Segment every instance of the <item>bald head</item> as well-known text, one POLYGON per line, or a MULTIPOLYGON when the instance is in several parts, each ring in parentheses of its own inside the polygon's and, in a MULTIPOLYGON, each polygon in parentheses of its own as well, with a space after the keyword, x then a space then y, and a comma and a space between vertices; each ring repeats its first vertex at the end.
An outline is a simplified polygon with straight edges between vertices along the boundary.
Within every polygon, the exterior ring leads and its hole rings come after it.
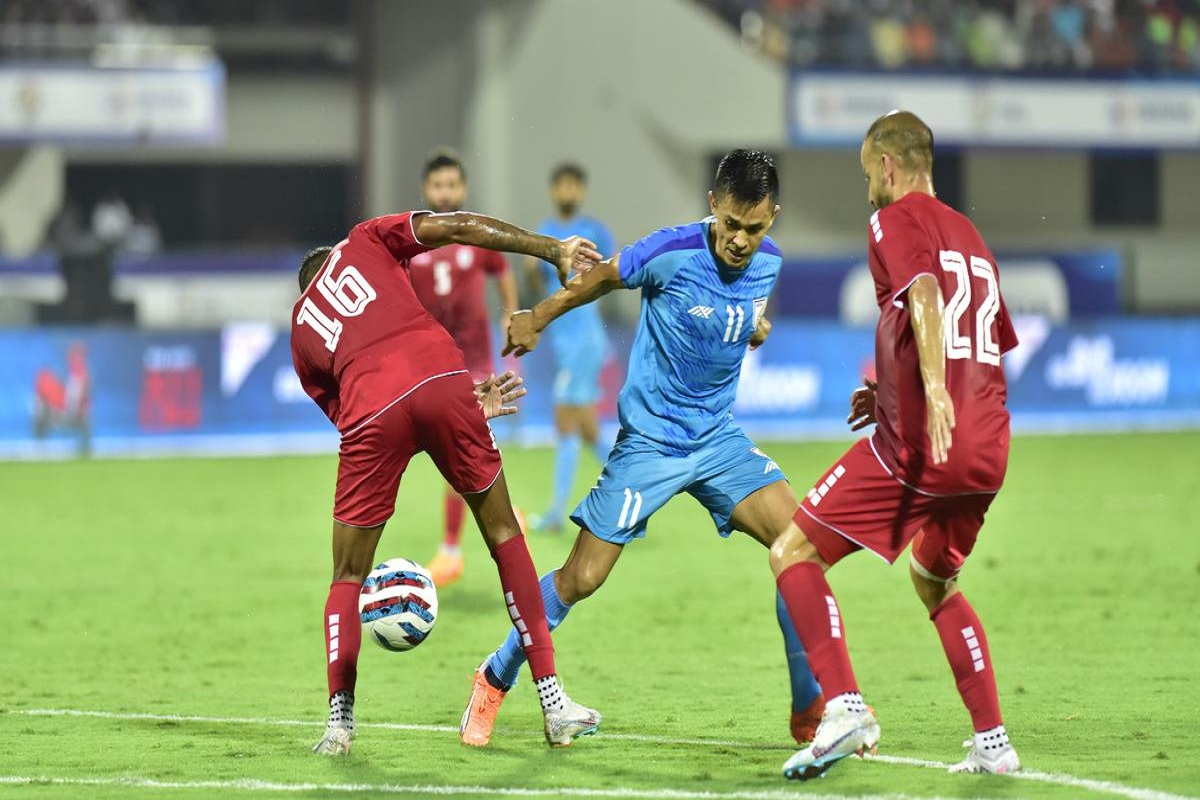
POLYGON ((894 110, 875 120, 868 130, 864 140, 876 154, 889 154, 901 168, 907 171, 931 171, 933 158, 933 137, 931 129, 917 116, 910 111, 894 110))
POLYGON ((894 110, 876 119, 869 128, 864 138, 861 155, 862 166, 868 181, 868 201, 877 208, 882 208, 911 191, 920 191, 932 194, 933 135, 931 130, 919 117, 908 111, 894 110))

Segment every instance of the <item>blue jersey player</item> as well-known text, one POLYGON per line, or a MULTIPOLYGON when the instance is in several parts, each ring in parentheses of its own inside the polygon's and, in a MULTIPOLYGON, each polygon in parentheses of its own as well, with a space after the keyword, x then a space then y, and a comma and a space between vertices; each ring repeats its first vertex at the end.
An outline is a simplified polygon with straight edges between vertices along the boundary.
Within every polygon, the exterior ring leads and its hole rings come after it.
MULTIPOLYGON (((506 350, 521 355, 533 349, 547 325, 567 312, 620 288, 640 290, 642 297, 640 322, 629 361, 627 380, 618 400, 621 432, 597 483, 570 517, 581 529, 565 565, 540 580, 549 624, 560 625, 573 604, 595 592, 608 576, 628 541, 645 535, 648 519, 674 496, 686 492, 706 507, 722 537, 740 529, 769 547, 772 565, 789 554, 775 552, 775 541, 789 528, 798 505, 779 467, 742 432, 731 413, 745 351, 762 343, 770 327, 763 314, 781 267, 780 251, 766 235, 778 212, 778 179, 772 159, 759 151, 734 150, 721 160, 709 199, 712 216, 704 221, 658 231, 579 275, 531 310, 513 315, 506 350)), ((472 694, 460 725, 460 739, 467 745, 487 745, 501 701, 524 663, 516 630, 476 671, 472 694)), ((823 701, 782 601, 777 614, 787 642, 793 690, 792 734, 799 740, 810 740, 823 712, 823 701)))
MULTIPOLYGON (((600 374, 609 353, 609 344, 597 305, 587 304, 566 313, 547 331, 556 365, 553 387, 554 415, 557 440, 552 500, 544 514, 532 522, 535 530, 556 531, 561 530, 582 446, 586 444, 603 466, 610 447, 600 440, 597 407, 601 397, 600 374)), ((551 174, 550 192, 557 214, 539 224, 538 232, 548 236, 567 231, 563 236, 579 235, 593 242, 601 255, 610 256, 616 251, 611 234, 603 222, 580 212, 586 193, 586 174, 580 165, 568 162, 556 166, 551 174)), ((546 262, 529 258, 527 265, 531 284, 537 297, 545 296, 548 287, 558 288, 556 267, 546 262)))

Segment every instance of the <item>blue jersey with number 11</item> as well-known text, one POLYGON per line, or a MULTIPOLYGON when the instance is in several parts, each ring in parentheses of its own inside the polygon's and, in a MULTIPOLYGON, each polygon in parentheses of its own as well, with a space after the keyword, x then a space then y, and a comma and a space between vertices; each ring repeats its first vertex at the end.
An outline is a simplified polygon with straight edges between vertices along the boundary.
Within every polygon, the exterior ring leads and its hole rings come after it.
POLYGON ((624 287, 642 289, 641 315, 618 407, 621 426, 654 441, 670 454, 692 453, 730 420, 742 362, 752 333, 765 308, 781 267, 781 252, 768 237, 743 270, 732 269, 717 261, 708 244, 711 219, 687 225, 662 229, 622 250, 618 268, 624 287))

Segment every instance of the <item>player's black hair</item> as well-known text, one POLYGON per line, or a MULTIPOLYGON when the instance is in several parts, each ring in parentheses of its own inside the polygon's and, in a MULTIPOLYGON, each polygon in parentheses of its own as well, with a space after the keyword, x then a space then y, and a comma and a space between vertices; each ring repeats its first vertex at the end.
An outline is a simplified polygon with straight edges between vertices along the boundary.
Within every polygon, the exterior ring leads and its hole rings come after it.
POLYGON ((459 155, 449 148, 439 148, 429 155, 423 167, 422 174, 422 180, 427 179, 434 172, 444 168, 456 168, 465 183, 467 177, 465 167, 459 155))
POLYGON ((301 261, 299 269, 299 286, 301 293, 306 290, 332 250, 331 246, 320 246, 307 252, 301 261))
POLYGON ((575 162, 563 162, 555 166, 550 175, 550 184, 553 185, 558 182, 561 178, 568 177, 573 178, 586 186, 587 180, 586 173, 582 166, 575 162))
POLYGON ((932 132, 928 125, 911 111, 894 110, 876 119, 867 131, 865 138, 877 151, 888 154, 905 170, 932 170, 934 140, 932 132))
POLYGON ((779 185, 777 172, 773 157, 766 152, 754 150, 736 149, 725 155, 719 163, 713 185, 713 192, 718 197, 728 196, 741 203, 758 204, 765 198, 769 198, 773 205, 778 201, 779 185))

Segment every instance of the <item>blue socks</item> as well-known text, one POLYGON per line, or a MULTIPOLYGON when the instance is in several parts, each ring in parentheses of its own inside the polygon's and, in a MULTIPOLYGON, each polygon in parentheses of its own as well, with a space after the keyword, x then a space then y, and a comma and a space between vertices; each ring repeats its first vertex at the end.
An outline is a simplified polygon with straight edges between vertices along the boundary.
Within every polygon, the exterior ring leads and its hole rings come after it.
MULTIPOLYGON (((520 670, 526 659, 515 628, 511 628, 505 640, 497 651, 490 656, 485 667, 485 677, 491 685, 504 691, 508 691, 516 681, 520 670)), ((551 631, 555 630, 565 618, 570 610, 571 606, 563 603, 558 594, 554 582, 555 570, 541 577, 540 584, 548 626, 551 631)))
POLYGON ((801 712, 808 708, 821 692, 820 688, 811 671, 804 648, 799 639, 787 610, 783 597, 777 591, 776 600, 778 622, 784 639, 792 692, 792 711, 801 712))
POLYGON ((559 440, 555 456, 554 484, 552 504, 544 517, 553 524, 560 524, 570 497, 581 449, 581 442, 578 436, 572 435, 559 440))

